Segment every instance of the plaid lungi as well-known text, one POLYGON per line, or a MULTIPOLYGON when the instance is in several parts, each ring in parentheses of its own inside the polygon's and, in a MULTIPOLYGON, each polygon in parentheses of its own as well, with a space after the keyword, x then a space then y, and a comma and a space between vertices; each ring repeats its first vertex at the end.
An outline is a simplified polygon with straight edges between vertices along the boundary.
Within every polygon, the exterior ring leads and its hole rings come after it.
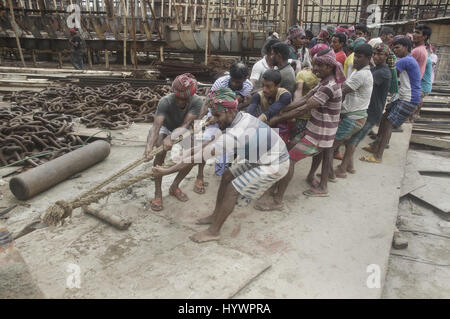
POLYGON ((397 100, 390 103, 386 106, 386 112, 388 113, 387 118, 394 128, 400 127, 410 116, 414 112, 417 107, 417 104, 410 103, 403 100, 397 100))
POLYGON ((313 145, 310 141, 303 137, 300 141, 300 136, 296 136, 293 141, 295 144, 289 152, 290 159, 296 161, 298 161, 310 156, 313 156, 320 152, 320 149, 313 145))

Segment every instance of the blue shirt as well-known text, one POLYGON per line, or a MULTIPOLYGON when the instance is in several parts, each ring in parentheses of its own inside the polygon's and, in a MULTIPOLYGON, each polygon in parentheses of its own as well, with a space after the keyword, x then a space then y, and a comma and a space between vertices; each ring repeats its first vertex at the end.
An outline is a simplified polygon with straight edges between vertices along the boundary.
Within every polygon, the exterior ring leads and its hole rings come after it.
MULTIPOLYGON (((217 79, 211 88, 211 92, 212 91, 219 88, 224 87, 230 88, 230 81, 231 77, 230 75, 226 75, 217 79)), ((241 89, 234 91, 235 93, 240 95, 243 97, 247 97, 251 92, 253 88, 253 86, 252 82, 247 79, 243 84, 241 89)))
POLYGON ((430 93, 432 90, 432 72, 433 70, 432 65, 432 61, 430 55, 429 55, 426 62, 426 68, 422 79, 421 82, 422 91, 426 93, 430 93))
POLYGON ((399 92, 399 99, 414 104, 419 104, 421 96, 421 75, 419 66, 416 60, 410 55, 399 59, 395 64, 397 69, 400 74, 399 79, 400 83, 399 92))

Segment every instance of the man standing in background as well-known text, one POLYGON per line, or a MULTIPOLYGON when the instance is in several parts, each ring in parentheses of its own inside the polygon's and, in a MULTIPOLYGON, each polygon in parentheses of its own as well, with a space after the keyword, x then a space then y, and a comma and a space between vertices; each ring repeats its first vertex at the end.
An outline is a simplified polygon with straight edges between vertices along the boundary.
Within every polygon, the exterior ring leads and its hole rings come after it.
POLYGON ((72 62, 72 65, 78 70, 82 70, 83 68, 83 53, 81 47, 81 40, 80 36, 79 36, 76 28, 72 28, 71 30, 70 28, 70 35, 69 42, 71 46, 72 52, 71 58, 72 62))

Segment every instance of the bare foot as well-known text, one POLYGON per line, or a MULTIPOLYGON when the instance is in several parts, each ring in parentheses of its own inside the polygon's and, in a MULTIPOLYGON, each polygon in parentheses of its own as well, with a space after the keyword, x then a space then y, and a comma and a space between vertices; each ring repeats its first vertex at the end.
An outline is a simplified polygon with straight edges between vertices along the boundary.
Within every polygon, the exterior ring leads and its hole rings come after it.
POLYGON ((206 230, 201 232, 199 232, 191 236, 190 237, 191 240, 197 243, 201 243, 205 242, 218 240, 220 239, 220 235, 218 234, 216 235, 211 233, 209 229, 206 230))
POLYGON ((355 174, 356 172, 356 170, 352 167, 348 167, 347 170, 347 172, 351 174, 355 174))
POLYGON ((306 179, 306 181, 308 185, 312 185, 313 182, 315 178, 314 179, 314 175, 312 176, 308 175, 306 179))
POLYGON ((306 180, 307 184, 311 186, 312 187, 317 187, 319 184, 321 182, 316 179, 314 177, 313 179, 307 178, 306 180))
POLYGON ((271 199, 273 200, 265 201, 257 201, 254 206, 254 208, 261 211, 265 211, 282 210, 284 206, 283 203, 279 203, 275 202, 275 200, 271 199))
POLYGON ((346 172, 342 169, 340 165, 335 168, 334 173, 337 178, 345 178, 347 177, 346 172))
POLYGON ((208 216, 203 218, 198 219, 196 223, 198 225, 205 225, 212 224, 212 223, 214 220, 214 214, 212 214, 208 216))

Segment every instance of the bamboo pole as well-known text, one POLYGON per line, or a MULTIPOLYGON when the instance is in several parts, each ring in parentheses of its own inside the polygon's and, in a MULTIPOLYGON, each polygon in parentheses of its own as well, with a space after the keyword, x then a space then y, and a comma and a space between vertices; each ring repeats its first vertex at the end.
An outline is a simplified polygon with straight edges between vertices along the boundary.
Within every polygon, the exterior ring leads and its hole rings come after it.
POLYGON ((35 50, 32 50, 32 57, 33 63, 33 67, 37 67, 36 59, 36 55, 35 50))
POLYGON ((90 48, 87 49, 88 59, 88 63, 91 70, 93 66, 92 65, 92 56, 91 52, 92 53, 90 48))
POLYGON ((205 52, 205 65, 208 65, 208 56, 210 37, 210 28, 209 9, 209 1, 207 1, 206 8, 206 17, 207 21, 206 22, 207 26, 206 27, 206 35, 205 52))
POLYGON ((195 0, 194 16, 194 23, 196 23, 197 17, 197 8, 198 0, 195 0))
POLYGON ((140 0, 140 4, 141 14, 142 19, 144 19, 144 22, 147 16, 146 13, 146 9, 145 4, 143 0, 140 0))
POLYGON ((127 37, 127 20, 126 11, 125 0, 121 0, 122 8, 122 13, 124 26, 123 45, 123 67, 125 70, 127 66, 126 61, 126 55, 127 57, 126 51, 127 47, 126 43, 127 37))
POLYGON ((58 60, 59 68, 63 69, 62 68, 63 65, 62 60, 62 53, 60 52, 58 52, 58 60))
POLYGON ((131 8, 132 14, 132 19, 133 45, 133 57, 135 69, 137 69, 138 68, 137 55, 136 33, 135 12, 135 4, 134 0, 132 0, 132 10, 131 8))
POLYGON ((191 27, 192 31, 195 31, 195 27, 194 12, 193 0, 189 0, 190 2, 189 13, 190 11, 190 17, 191 27))
POLYGON ((9 4, 11 17, 11 21, 13 26, 14 31, 17 45, 19 52, 19 53, 23 67, 26 67, 23 55, 19 37, 18 34, 17 27, 15 19, 13 6, 12 4, 12 0, 8 0, 9 4))
POLYGON ((106 48, 105 51, 105 67, 108 71, 110 67, 109 66, 109 52, 106 48))

